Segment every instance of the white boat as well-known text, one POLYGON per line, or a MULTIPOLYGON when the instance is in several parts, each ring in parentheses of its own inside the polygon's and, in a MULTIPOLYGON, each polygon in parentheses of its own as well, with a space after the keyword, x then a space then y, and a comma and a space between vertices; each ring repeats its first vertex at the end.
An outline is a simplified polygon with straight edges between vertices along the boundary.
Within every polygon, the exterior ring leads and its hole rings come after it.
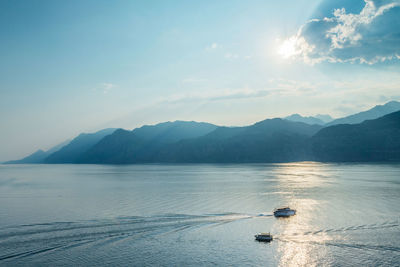
POLYGON ((288 217, 292 216, 296 214, 296 210, 292 209, 289 208, 289 207, 285 207, 283 208, 279 208, 274 210, 274 216, 277 217, 288 217))
POLYGON ((269 242, 273 240, 273 236, 269 233, 260 233, 255 235, 255 239, 258 241, 269 242))

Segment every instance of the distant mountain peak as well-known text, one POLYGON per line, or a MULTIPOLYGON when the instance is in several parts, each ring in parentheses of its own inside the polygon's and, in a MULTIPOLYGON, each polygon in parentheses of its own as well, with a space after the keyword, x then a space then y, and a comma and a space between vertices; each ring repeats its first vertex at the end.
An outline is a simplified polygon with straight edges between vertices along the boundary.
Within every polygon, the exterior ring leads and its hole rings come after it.
POLYGON ((332 121, 333 120, 334 120, 330 115, 326 114, 318 114, 314 116, 316 118, 321 120, 325 123, 328 123, 332 121))
POLYGON ((388 102, 387 103, 382 105, 377 105, 379 106, 386 107, 396 109, 398 109, 399 111, 400 107, 400 102, 393 100, 388 102))
POLYGON ((297 114, 293 114, 284 118, 286 120, 297 122, 301 122, 313 125, 314 124, 320 125, 324 125, 325 123, 324 121, 318 118, 310 116, 308 117, 300 116, 302 115, 295 113, 297 114))

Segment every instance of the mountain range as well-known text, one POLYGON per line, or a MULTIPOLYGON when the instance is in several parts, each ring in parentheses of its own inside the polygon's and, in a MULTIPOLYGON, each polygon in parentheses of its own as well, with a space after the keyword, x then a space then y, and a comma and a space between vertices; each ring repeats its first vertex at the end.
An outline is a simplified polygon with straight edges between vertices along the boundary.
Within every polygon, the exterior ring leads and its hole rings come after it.
MULTIPOLYGON (((312 124, 323 125, 327 123, 329 120, 329 122, 333 120, 329 115, 325 115, 329 117, 322 117, 326 120, 325 121, 320 118, 316 117, 318 116, 313 117, 312 116, 304 117, 299 114, 293 114, 284 118, 286 120, 298 122, 304 122, 302 123, 312 124)), ((319 115, 319 116, 323 116, 323 115, 319 115)))
POLYGON ((400 103, 392 101, 384 105, 343 118, 334 120, 328 115, 319 115, 315 117, 303 117, 297 113, 283 119, 278 118, 264 120, 249 126, 241 127, 224 127, 206 123, 180 121, 168 122, 137 128, 131 131, 120 129, 106 129, 93 133, 85 133, 78 136, 71 141, 65 142, 47 151, 40 150, 20 160, 5 162, 9 164, 24 163, 82 163, 115 164, 152 163, 158 162, 181 163, 209 163, 282 162, 305 161, 340 162, 371 161, 400 161, 400 110, 400 103))
POLYGON ((199 138, 183 140, 174 144, 171 144, 160 149, 154 156, 156 162, 188 162, 193 163, 197 162, 212 163, 225 162, 229 163, 244 162, 274 162, 301 161, 306 157, 307 151, 307 140, 322 128, 321 126, 289 121, 277 118, 275 119, 268 119, 246 127, 220 127, 208 134, 199 138))
POLYGON ((81 156, 76 163, 125 163, 152 162, 155 160, 154 155, 162 148, 168 145, 187 139, 197 138, 207 134, 215 130, 217 126, 207 123, 177 121, 162 123, 151 126, 145 126, 129 131, 120 129, 103 139, 81 156))

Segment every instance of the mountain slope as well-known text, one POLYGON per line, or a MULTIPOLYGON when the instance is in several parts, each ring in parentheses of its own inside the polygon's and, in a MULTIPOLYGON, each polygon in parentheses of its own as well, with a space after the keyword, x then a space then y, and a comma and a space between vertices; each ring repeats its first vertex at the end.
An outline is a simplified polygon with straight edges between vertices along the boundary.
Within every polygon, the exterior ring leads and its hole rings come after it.
POLYGON ((44 159, 44 163, 75 163, 78 157, 79 157, 104 137, 108 135, 114 133, 115 129, 110 128, 99 131, 95 133, 82 133, 77 137, 73 139, 70 143, 59 150, 51 154, 44 159))
POLYGON ((330 115, 324 114, 318 114, 314 116, 316 118, 323 121, 324 123, 325 124, 330 122, 334 120, 333 119, 330 115))
POLYGON ((383 116, 400 110, 400 102, 395 101, 391 101, 383 105, 378 105, 373 108, 369 110, 352 115, 334 120, 329 123, 326 124, 326 126, 329 126, 341 124, 355 124, 360 123, 366 120, 369 120, 376 119, 383 116))
POLYGON ((349 162, 363 162, 368 161, 372 162, 387 161, 400 161, 400 111, 398 111, 374 120, 368 120, 360 124, 353 125, 345 124, 328 127, 323 129, 311 138, 311 145, 313 154, 315 160, 320 161, 349 162))
POLYGON ((126 163, 149 162, 154 162, 154 156, 163 146, 185 139, 195 138, 210 133, 218 127, 208 123, 178 121, 174 122, 168 122, 150 126, 144 126, 131 131, 121 130, 116 131, 111 135, 104 138, 97 144, 79 158, 78 163, 114 163, 119 164, 126 163))
POLYGON ((26 164, 43 163, 46 157, 47 157, 51 154, 59 150, 70 142, 70 140, 67 140, 53 147, 46 151, 44 151, 40 149, 33 153, 21 159, 17 160, 13 160, 5 162, 5 164, 26 164))
POLYGON ((5 162, 5 164, 25 164, 42 163, 43 161, 48 155, 49 154, 44 151, 39 149, 35 152, 21 159, 17 160, 13 160, 5 162))
POLYGON ((308 145, 307 140, 321 128, 321 126, 289 121, 280 119, 268 119, 246 127, 220 127, 209 134, 195 139, 181 141, 163 148, 156 157, 156 162, 207 162, 211 163, 216 162, 227 162, 231 163, 240 162, 282 162, 306 160, 308 156, 308 145))
POLYGON ((62 148, 69 144, 71 141, 71 139, 69 139, 53 147, 46 151, 47 155, 49 155, 60 150, 62 148))

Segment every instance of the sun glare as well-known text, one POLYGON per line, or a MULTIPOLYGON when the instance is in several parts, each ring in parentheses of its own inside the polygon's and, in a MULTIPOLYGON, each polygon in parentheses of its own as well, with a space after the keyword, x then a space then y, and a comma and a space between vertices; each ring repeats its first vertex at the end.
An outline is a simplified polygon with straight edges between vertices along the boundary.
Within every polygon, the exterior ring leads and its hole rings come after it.
POLYGON ((282 57, 286 59, 291 57, 297 54, 296 46, 297 40, 295 37, 291 37, 291 38, 285 40, 280 46, 278 50, 278 54, 282 56, 282 57))

